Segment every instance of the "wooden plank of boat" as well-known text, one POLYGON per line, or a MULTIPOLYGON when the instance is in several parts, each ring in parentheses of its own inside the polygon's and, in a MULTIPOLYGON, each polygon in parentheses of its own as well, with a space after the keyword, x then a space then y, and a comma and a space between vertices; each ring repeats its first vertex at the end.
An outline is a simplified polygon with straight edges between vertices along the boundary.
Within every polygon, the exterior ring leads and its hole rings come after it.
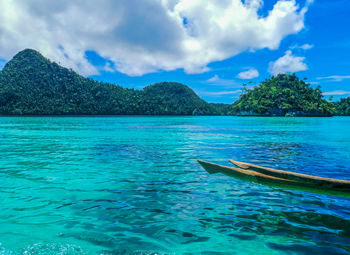
POLYGON ((226 166, 200 160, 197 160, 200 164, 207 172, 211 174, 220 173, 233 177, 240 180, 266 185, 272 187, 289 189, 293 190, 304 191, 323 194, 332 195, 343 197, 350 198, 350 190, 334 187, 336 188, 330 188, 325 186, 315 185, 310 183, 302 182, 285 178, 273 176, 262 173, 256 171, 226 166))
POLYGON ((207 172, 211 174, 220 172, 237 178, 242 180, 249 181, 254 181, 261 182, 259 181, 265 182, 263 181, 270 182, 285 182, 289 184, 291 183, 295 183, 296 181, 286 179, 267 175, 254 171, 231 167, 217 164, 204 161, 200 160, 197 161, 201 164, 201 165, 207 172))
POLYGON ((260 166, 243 162, 233 160, 229 160, 230 162, 239 167, 246 170, 250 170, 254 171, 271 176, 283 178, 300 182, 312 185, 317 185, 324 188, 330 188, 335 189, 346 190, 350 191, 350 181, 346 180, 337 179, 321 177, 293 172, 274 169, 260 166))

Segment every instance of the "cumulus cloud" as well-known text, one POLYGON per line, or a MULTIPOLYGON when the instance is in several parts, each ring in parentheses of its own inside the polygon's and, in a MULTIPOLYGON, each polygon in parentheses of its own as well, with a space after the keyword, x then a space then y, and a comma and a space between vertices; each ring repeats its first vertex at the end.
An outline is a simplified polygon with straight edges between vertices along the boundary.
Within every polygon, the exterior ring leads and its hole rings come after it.
POLYGON ((289 50, 287 51, 286 51, 285 55, 281 57, 274 62, 271 62, 269 66, 269 72, 273 74, 274 75, 276 75, 280 73, 292 73, 300 71, 303 71, 308 69, 307 65, 304 63, 305 57, 294 56, 290 50, 289 50))
POLYGON ((259 11, 263 4, 263 0, 215 0, 211 1, 195 0, 101 0, 97 1, 87 0, 64 0, 58 1, 36 0, 0 0, 0 57, 9 60, 15 53, 25 48, 35 48, 46 56, 85 75, 94 74, 99 70, 88 61, 85 51, 93 51, 113 64, 106 67, 109 71, 117 71, 130 75, 140 75, 161 70, 173 70, 182 68, 189 73, 197 73, 207 71, 207 65, 212 62, 224 60, 247 50, 255 50, 264 48, 277 49, 284 36, 297 33, 304 28, 304 17, 310 1, 303 7, 298 6, 295 0, 278 0, 266 16, 260 16, 259 11))
POLYGON ((253 68, 250 69, 246 71, 242 72, 240 72, 237 76, 238 78, 243 79, 253 79, 259 76, 259 74, 258 70, 257 70, 253 68))
POLYGON ((350 79, 350 75, 330 75, 332 76, 321 77, 317 77, 318 80, 325 80, 337 82, 343 81, 345 79, 350 79))

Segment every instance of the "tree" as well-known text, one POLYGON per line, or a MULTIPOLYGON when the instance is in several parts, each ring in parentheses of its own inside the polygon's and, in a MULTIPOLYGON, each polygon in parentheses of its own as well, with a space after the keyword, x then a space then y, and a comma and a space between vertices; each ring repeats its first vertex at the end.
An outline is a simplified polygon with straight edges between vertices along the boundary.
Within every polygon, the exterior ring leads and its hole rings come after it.
POLYGON ((231 107, 229 111, 230 114, 236 114, 265 115, 269 116, 273 115, 282 116, 288 115, 307 116, 330 116, 334 114, 335 108, 333 104, 323 99, 322 93, 320 87, 314 88, 310 87, 310 85, 301 80, 294 74, 279 74, 263 81, 259 86, 256 86, 252 89, 247 89, 231 107))
POLYGON ((0 114, 33 115, 96 115, 100 114, 125 115, 191 115, 195 109, 203 115, 218 114, 221 108, 217 108, 201 99, 188 86, 178 83, 166 82, 150 85, 141 90, 127 89, 117 85, 95 81, 81 76, 69 69, 64 68, 45 58, 36 51, 28 49, 18 53, 0 72, 0 114))

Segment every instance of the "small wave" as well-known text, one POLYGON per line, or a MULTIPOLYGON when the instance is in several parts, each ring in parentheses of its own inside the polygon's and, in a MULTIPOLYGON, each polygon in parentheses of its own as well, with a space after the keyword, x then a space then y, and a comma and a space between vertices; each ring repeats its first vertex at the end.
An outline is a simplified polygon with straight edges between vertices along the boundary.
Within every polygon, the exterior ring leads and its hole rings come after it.
POLYGON ((43 243, 37 243, 29 245, 24 248, 15 251, 8 249, 5 247, 0 243, 0 255, 15 255, 19 254, 28 255, 77 255, 83 255, 88 254, 88 252, 84 250, 79 246, 71 244, 65 244, 43 243))

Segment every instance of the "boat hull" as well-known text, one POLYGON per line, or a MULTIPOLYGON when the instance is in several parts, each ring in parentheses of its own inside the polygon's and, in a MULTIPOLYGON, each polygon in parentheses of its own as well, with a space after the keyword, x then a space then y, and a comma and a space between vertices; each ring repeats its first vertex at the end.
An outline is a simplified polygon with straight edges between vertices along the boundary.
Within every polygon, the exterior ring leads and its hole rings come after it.
POLYGON ((316 176, 287 171, 280 170, 264 167, 243 162, 236 161, 232 160, 228 160, 233 164, 243 169, 248 170, 254 171, 271 176, 283 178, 303 183, 310 185, 316 185, 320 188, 329 189, 346 190, 350 192, 350 181, 316 176))
POLYGON ((243 169, 221 165, 200 160, 198 160, 201 166, 210 174, 221 173, 234 178, 241 180, 264 185, 272 187, 279 188, 309 192, 350 198, 350 190, 339 187, 329 186, 322 186, 311 183, 302 182, 285 178, 278 177, 269 175, 255 171, 251 170, 243 169))

